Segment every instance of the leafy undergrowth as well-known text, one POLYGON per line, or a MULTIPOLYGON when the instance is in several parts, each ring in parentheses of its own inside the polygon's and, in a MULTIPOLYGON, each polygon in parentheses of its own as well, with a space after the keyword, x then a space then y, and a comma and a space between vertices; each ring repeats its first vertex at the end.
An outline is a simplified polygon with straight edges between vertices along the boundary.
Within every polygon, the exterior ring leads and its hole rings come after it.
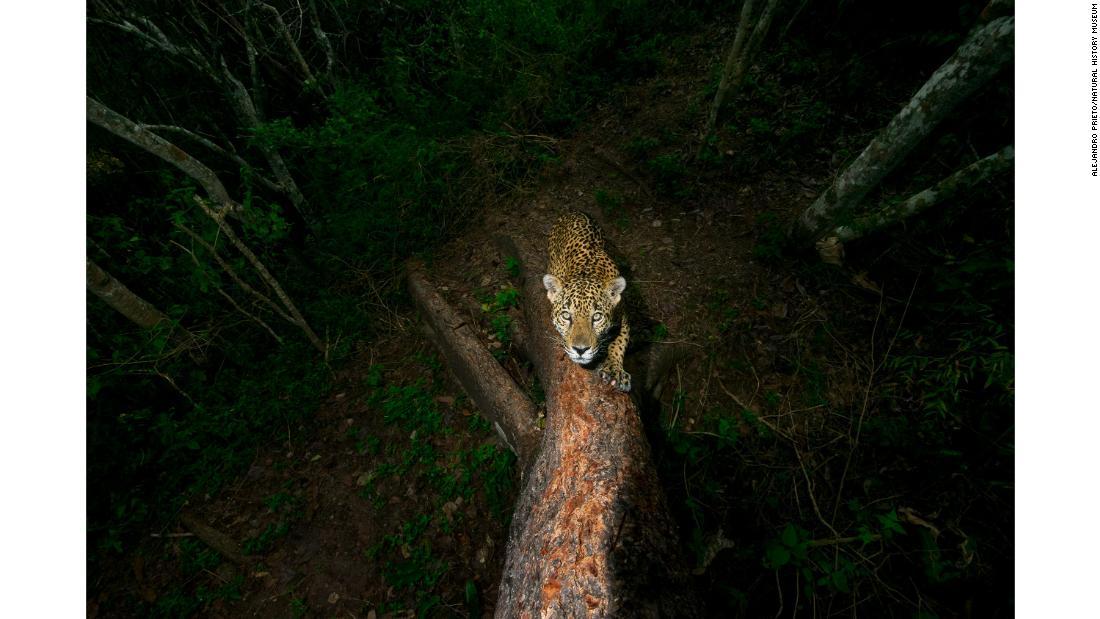
POLYGON ((356 356, 351 369, 340 376, 334 393, 320 407, 313 430, 288 444, 261 449, 247 473, 228 491, 210 499, 194 501, 184 507, 237 542, 254 563, 236 567, 193 537, 169 537, 143 543, 134 555, 142 566, 135 572, 141 597, 105 590, 93 606, 96 612, 170 617, 259 615, 264 616, 311 616, 331 613, 436 616, 450 608, 477 615, 492 607, 503 556, 503 542, 516 491, 513 454, 499 445, 489 426, 454 389, 439 362, 423 342, 406 335, 356 356))

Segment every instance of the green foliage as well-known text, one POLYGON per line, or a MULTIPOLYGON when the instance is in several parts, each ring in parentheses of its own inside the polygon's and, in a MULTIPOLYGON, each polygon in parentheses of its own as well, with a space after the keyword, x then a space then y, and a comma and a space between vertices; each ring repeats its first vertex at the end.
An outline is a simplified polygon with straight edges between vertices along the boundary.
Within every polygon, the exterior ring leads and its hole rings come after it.
MULTIPOLYGON (((479 493, 492 514, 506 526, 514 494, 515 458, 511 452, 488 442, 469 448, 447 451, 440 448, 439 438, 448 432, 437 398, 442 369, 433 357, 416 360, 430 369, 430 378, 403 384, 386 382, 380 368, 368 374, 367 404, 373 409, 381 411, 384 423, 399 427, 408 442, 386 450, 385 459, 367 476, 361 495, 381 508, 374 488, 390 480, 413 481, 421 491, 420 504, 427 509, 413 515, 367 550, 367 558, 382 561, 382 574, 388 584, 408 595, 415 603, 421 616, 428 616, 443 601, 438 588, 439 580, 452 567, 433 553, 431 539, 439 533, 450 535, 465 516, 462 510, 448 510, 443 506, 456 500, 472 502, 479 493)), ((474 436, 486 439, 494 435, 491 426, 475 414, 465 426, 474 436)), ((348 436, 348 440, 361 440, 357 432, 348 436)), ((508 295, 502 295, 503 305, 509 305, 508 295)))
POLYGON ((243 542, 242 548, 246 554, 262 555, 268 551, 277 540, 285 536, 289 531, 290 523, 286 521, 268 524, 263 531, 254 537, 248 539, 243 542))
POLYGON ((499 290, 492 296, 482 296, 482 311, 486 313, 495 339, 502 346, 491 351, 498 360, 503 360, 507 354, 507 347, 511 341, 511 333, 512 317, 507 313, 508 309, 518 307, 519 291, 513 287, 506 287, 499 290))
POLYGON ((653 176, 658 187, 665 193, 679 197, 690 195, 690 190, 685 184, 687 169, 678 153, 667 153, 653 157, 647 161, 647 169, 653 176))
POLYGON ((630 224, 624 208, 624 199, 622 195, 616 192, 603 189, 597 189, 594 193, 594 197, 596 204, 607 218, 614 222, 621 228, 625 228, 630 224))
POLYGON ((756 227, 758 231, 757 241, 753 248, 753 257, 766 262, 775 262, 781 258, 788 241, 786 232, 780 224, 779 220, 775 213, 766 212, 757 217, 756 227))
POLYGON ((508 256, 504 258, 504 268, 509 277, 513 279, 520 277, 521 273, 521 264, 516 257, 508 256))
POLYGON ((460 154, 444 146, 440 138, 410 122, 394 118, 379 101, 383 94, 367 83, 342 83, 328 99, 328 116, 322 124, 298 128, 287 119, 277 120, 257 129, 254 139, 293 153, 309 194, 326 196, 326 218, 316 233, 318 240, 331 251, 383 266, 392 265, 416 248, 427 249, 436 244, 461 217, 465 209, 455 200, 450 180, 463 161, 460 154))

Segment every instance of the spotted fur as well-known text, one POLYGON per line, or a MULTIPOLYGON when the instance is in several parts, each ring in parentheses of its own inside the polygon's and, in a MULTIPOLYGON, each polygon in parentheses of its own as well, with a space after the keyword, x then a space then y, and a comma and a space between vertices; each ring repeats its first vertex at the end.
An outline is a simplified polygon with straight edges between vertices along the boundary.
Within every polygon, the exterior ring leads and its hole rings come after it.
POLYGON ((550 234, 548 272, 542 279, 552 306, 551 319, 560 336, 566 353, 572 361, 587 367, 595 363, 601 379, 623 391, 630 391, 632 377, 622 368, 629 335, 629 327, 620 299, 627 283, 605 250, 601 229, 587 214, 569 211, 556 222, 550 234))

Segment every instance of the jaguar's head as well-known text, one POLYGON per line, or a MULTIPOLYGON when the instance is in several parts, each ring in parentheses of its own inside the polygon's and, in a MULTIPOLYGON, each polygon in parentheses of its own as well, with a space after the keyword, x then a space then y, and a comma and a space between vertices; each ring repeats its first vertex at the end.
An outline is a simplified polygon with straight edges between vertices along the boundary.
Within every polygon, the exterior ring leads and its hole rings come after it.
POLYGON ((605 281, 583 278, 576 278, 564 282, 554 275, 547 274, 542 278, 552 307, 551 318, 555 327, 562 337, 565 352, 573 362, 584 365, 591 363, 600 351, 613 336, 617 325, 613 320, 613 310, 619 303, 627 282, 620 276, 605 281))

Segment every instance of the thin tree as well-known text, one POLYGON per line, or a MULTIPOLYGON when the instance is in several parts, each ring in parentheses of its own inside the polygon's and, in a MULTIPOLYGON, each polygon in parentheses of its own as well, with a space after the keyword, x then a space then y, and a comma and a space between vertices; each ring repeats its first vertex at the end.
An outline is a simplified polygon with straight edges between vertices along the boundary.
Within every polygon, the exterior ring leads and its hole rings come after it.
POLYGON ((870 191, 891 171, 956 107, 989 81, 1013 59, 1014 17, 1006 16, 987 21, 974 30, 968 39, 929 79, 891 121, 796 221, 792 234, 796 237, 813 241, 819 239, 828 229, 836 227, 836 217, 857 207, 870 191))
POLYGON ((87 116, 89 121, 163 159, 198 181, 217 207, 212 207, 199 197, 195 197, 196 202, 203 212, 215 222, 221 231, 245 258, 264 282, 272 289, 282 305, 281 315, 300 328, 314 347, 323 353, 327 353, 327 348, 311 327, 280 283, 225 220, 226 215, 232 213, 240 214, 243 210, 242 206, 230 197, 224 185, 214 172, 195 158, 164 138, 152 132, 145 126, 135 122, 108 108, 91 97, 87 97, 87 116))
POLYGON ((737 92, 744 80, 745 75, 769 29, 779 0, 768 0, 760 14, 754 18, 753 14, 754 0, 744 0, 734 41, 725 59, 718 87, 709 112, 703 133, 704 139, 714 133, 720 111, 726 100, 737 92))
POLYGON ((952 174, 933 185, 896 204, 886 206, 876 212, 859 217, 852 223, 836 227, 831 234, 837 241, 844 242, 852 241, 889 226, 897 224, 932 207, 943 203, 969 191, 992 176, 1011 170, 1014 163, 1014 146, 1008 146, 998 152, 978 160, 952 174))

